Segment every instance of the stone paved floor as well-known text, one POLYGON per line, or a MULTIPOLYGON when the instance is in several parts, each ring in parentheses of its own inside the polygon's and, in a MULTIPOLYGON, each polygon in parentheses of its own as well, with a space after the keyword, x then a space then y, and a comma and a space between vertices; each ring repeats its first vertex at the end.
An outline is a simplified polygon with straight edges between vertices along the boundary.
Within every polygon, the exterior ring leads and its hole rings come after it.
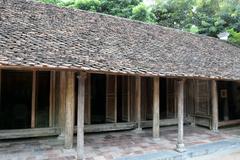
MULTIPOLYGON (((85 135, 85 156, 86 160, 109 160, 122 157, 140 155, 148 153, 152 153, 164 150, 173 150, 175 149, 177 134, 177 127, 163 127, 160 132, 161 136, 160 139, 153 139, 151 129, 146 129, 139 133, 132 131, 111 132, 107 133, 89 134, 85 135)), ((0 160, 48 160, 70 160, 75 159, 76 152, 75 149, 67 150, 63 148, 63 140, 60 140, 55 137, 47 138, 24 139, 18 140, 4 141, 0 141, 0 160)), ((204 144, 226 139, 231 138, 239 137, 239 129, 233 130, 222 130, 218 133, 214 133, 209 130, 204 128, 196 127, 186 126, 184 130, 185 134, 184 137, 185 146, 189 146, 197 144, 204 144)), ((74 148, 77 146, 74 144, 74 148)))

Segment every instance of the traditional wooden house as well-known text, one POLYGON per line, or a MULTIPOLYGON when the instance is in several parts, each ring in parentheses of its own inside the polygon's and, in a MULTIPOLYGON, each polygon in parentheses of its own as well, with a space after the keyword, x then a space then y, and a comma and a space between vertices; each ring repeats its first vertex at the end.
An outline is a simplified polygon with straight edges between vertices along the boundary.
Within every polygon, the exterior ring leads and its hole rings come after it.
POLYGON ((106 15, 78 10, 57 7, 24 0, 0 0, 0 139, 56 135, 65 139, 65 148, 72 148, 73 136, 77 131, 77 143, 78 157, 83 158, 84 142, 84 132, 95 132, 133 129, 140 130, 147 127, 153 127, 153 137, 159 137, 159 126, 170 125, 178 125, 178 135, 177 148, 180 152, 184 149, 183 134, 184 123, 206 126, 215 131, 221 126, 240 122, 240 83, 240 48, 214 38, 192 34, 173 29, 163 27, 106 15))

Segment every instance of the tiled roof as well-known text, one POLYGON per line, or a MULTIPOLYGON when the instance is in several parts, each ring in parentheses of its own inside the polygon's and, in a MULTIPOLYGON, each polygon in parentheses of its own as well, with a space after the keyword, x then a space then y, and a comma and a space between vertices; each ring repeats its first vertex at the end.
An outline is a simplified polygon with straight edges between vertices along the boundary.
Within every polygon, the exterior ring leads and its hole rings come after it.
POLYGON ((52 5, 48 5, 30 1, 22 0, 0 0, 0 67, 13 67, 61 69, 87 70, 93 72, 110 72, 128 74, 134 74, 152 76, 158 75, 163 76, 214 78, 225 79, 240 80, 240 48, 231 45, 217 39, 193 34, 163 27, 106 15, 97 13, 93 13, 74 9, 60 8, 52 5))

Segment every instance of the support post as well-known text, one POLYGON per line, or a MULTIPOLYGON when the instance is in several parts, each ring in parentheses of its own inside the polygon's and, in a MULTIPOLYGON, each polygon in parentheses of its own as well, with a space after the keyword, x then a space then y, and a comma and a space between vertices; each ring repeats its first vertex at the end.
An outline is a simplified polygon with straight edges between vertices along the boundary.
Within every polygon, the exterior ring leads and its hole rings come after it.
POLYGON ((73 147, 73 143, 74 125, 74 91, 75 87, 74 86, 74 72, 69 71, 68 73, 67 71, 67 78, 66 95, 66 114, 65 131, 65 148, 67 149, 71 149, 73 147))
POLYGON ((62 71, 60 73, 59 93, 61 95, 59 96, 60 100, 59 100, 60 102, 58 114, 58 122, 59 126, 61 129, 61 133, 59 137, 61 139, 63 139, 65 134, 65 122, 66 114, 65 116, 66 104, 66 72, 62 71))
POLYGON ((160 122, 159 107, 159 77, 154 77, 153 82, 153 138, 159 138, 160 132, 159 134, 160 130, 160 122))
POLYGON ((141 131, 142 130, 141 125, 141 78, 142 77, 138 76, 136 78, 136 84, 135 91, 136 97, 135 101, 136 100, 135 102, 137 115, 137 131, 141 131))
POLYGON ((33 71, 32 84, 32 95, 31 110, 31 128, 35 128, 36 120, 36 71, 33 71))
POLYGON ((177 100, 178 112, 178 137, 177 141, 176 150, 179 152, 184 152, 185 150, 184 144, 183 141, 184 125, 184 84, 185 80, 180 80, 176 83, 178 84, 177 91, 178 99, 177 97, 178 102, 177 100))
POLYGON ((218 100, 217 89, 217 85, 215 80, 211 80, 211 88, 212 104, 212 130, 215 132, 219 131, 218 130, 218 100))
POLYGON ((77 116, 78 114, 77 121, 77 159, 79 160, 83 160, 84 158, 84 116, 85 92, 85 82, 87 75, 87 74, 83 72, 82 71, 78 77, 78 111, 77 116))

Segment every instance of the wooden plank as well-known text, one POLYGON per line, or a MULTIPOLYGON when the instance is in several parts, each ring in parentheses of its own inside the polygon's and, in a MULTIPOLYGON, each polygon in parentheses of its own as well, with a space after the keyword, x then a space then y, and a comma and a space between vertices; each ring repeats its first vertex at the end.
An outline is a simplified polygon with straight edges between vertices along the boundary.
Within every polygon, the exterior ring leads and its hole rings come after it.
POLYGON ((160 105, 159 100, 159 77, 154 77, 153 82, 153 138, 159 138, 160 130, 159 125, 160 127, 160 116, 159 109, 160 105))
POLYGON ((178 152, 182 152, 186 149, 184 149, 183 137, 184 127, 183 129, 184 121, 184 81, 186 80, 179 80, 178 83, 178 88, 177 92, 178 98, 178 137, 177 142, 176 149, 178 152))
MULTIPOLYGON (((135 129, 137 127, 137 123, 135 122, 123 122, 119 123, 110 123, 100 124, 96 124, 84 125, 84 133, 96 133, 100 132, 117 131, 126 130, 135 129)), ((75 127, 74 133, 77 133, 77 127, 75 127)))
POLYGON ((31 128, 35 128, 36 122, 36 71, 33 71, 32 84, 32 95, 31 110, 31 128))
POLYGON ((117 76, 107 75, 106 84, 106 122, 110 122, 115 123, 117 122, 117 76))
POLYGON ((141 127, 141 77, 137 76, 136 77, 136 81, 135 86, 136 84, 135 90, 135 94, 136 98, 135 99, 136 111, 137 117, 136 115, 137 119, 137 130, 142 130, 141 127))
POLYGON ((83 72, 82 71, 78 77, 78 102, 77 125, 77 159, 84 159, 84 117, 85 99, 85 81, 87 77, 87 74, 83 72))
POLYGON ((215 80, 211 80, 211 90, 212 106, 212 130, 215 132, 219 131, 218 130, 218 101, 217 88, 217 84, 215 80))
POLYGON ((75 89, 74 84, 75 76, 74 72, 67 72, 67 76, 66 97, 66 110, 65 115, 66 113, 65 131, 65 137, 64 135, 65 141, 65 148, 67 149, 71 149, 73 146, 73 141, 74 123, 74 107, 75 109, 74 100, 74 95, 75 89))
POLYGON ((218 127, 223 127, 230 126, 239 125, 240 123, 240 119, 236 119, 238 120, 230 120, 218 122, 218 127))
POLYGON ((55 136, 60 134, 60 128, 35 128, 31 129, 22 129, 0 130, 0 140, 6 139, 10 139, 25 138, 38 137, 51 136, 55 136))
MULTIPOLYGON (((159 126, 173 126, 178 124, 178 119, 174 118, 170 119, 162 119, 158 122, 160 123, 159 126)), ((152 128, 153 126, 153 121, 151 120, 147 120, 149 121, 142 121, 141 123, 141 127, 144 128, 152 128)))

